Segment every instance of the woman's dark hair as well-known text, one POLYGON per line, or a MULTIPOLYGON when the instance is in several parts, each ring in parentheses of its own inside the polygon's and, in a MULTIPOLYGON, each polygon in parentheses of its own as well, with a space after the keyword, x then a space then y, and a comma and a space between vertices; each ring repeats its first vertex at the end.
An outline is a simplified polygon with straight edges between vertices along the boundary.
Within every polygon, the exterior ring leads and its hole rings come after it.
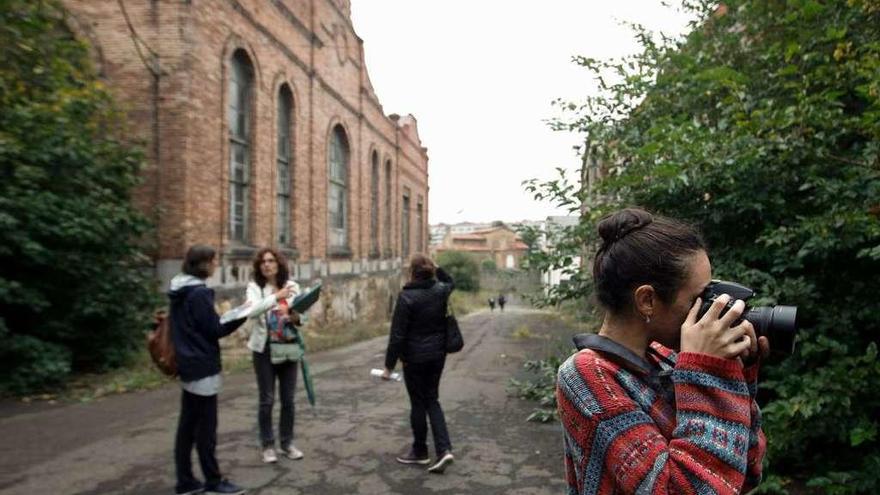
POLYGON ((669 218, 652 214, 640 208, 626 208, 606 216, 599 221, 598 230, 602 243, 594 258, 593 271, 594 284, 599 302, 613 313, 624 313, 633 306, 633 290, 641 284, 651 285, 664 303, 671 303, 689 273, 689 257, 701 250, 706 250, 705 244, 699 232, 691 225, 669 218))
POLYGON ((195 277, 203 279, 209 277, 211 273, 210 266, 216 255, 214 248, 204 245, 194 245, 189 248, 185 256, 182 266, 182 272, 195 277))
POLYGON ((422 254, 416 254, 412 256, 410 263, 410 271, 412 280, 417 281, 427 280, 433 278, 435 274, 435 264, 430 258, 422 254))
POLYGON ((257 252, 253 260, 253 278, 257 285, 262 288, 266 285, 268 281, 262 273, 261 269, 262 259, 266 253, 271 253, 277 262, 278 268, 274 283, 275 287, 282 289, 289 279, 289 271, 286 258, 281 253, 270 247, 264 247, 257 252))

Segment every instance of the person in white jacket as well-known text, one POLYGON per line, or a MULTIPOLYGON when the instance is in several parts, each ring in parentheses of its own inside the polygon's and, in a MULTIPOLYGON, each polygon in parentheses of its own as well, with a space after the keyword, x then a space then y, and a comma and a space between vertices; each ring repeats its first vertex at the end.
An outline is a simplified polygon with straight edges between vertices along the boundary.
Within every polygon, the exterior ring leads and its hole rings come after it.
POLYGON ((247 304, 251 307, 249 313, 251 332, 247 346, 252 352, 252 359, 259 389, 258 416, 262 460, 266 463, 278 462, 272 420, 276 380, 278 384, 281 409, 279 421, 280 453, 291 459, 302 459, 303 453, 293 445, 294 407, 294 398, 298 361, 302 354, 302 348, 296 340, 297 335, 291 335, 283 331, 285 319, 289 318, 293 324, 299 324, 299 315, 289 310, 295 296, 300 293, 300 286, 290 279, 286 259, 278 252, 271 248, 261 248, 253 260, 253 280, 248 285, 246 291, 247 304))

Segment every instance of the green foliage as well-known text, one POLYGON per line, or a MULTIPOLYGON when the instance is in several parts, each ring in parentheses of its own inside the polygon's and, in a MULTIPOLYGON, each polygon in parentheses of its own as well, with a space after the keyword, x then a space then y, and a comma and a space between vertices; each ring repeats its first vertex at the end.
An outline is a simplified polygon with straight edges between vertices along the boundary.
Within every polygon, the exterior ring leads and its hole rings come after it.
POLYGON ((508 389, 511 394, 517 397, 538 402, 539 406, 528 416, 527 420, 544 423, 556 419, 556 401, 555 388, 558 369, 562 362, 560 358, 553 356, 543 360, 527 361, 524 365, 525 369, 534 374, 534 379, 522 381, 511 378, 508 389))
MULTIPOLYGON (((880 269, 880 4, 877 0, 785 1, 733 0, 718 9, 712 1, 687 1, 686 6, 698 16, 686 38, 676 41, 635 28, 642 52, 619 60, 599 61, 577 56, 575 61, 596 74, 601 93, 580 104, 559 102, 563 115, 553 127, 584 133, 587 166, 595 166, 605 178, 592 189, 561 179, 526 183, 526 189, 536 197, 585 213, 581 226, 566 233, 552 254, 530 257, 531 267, 566 266, 567 257, 594 243, 595 224, 600 215, 623 206, 636 205, 699 224, 710 246, 714 277, 736 280, 759 290, 759 304, 798 304, 804 323, 797 355, 765 367, 761 394, 769 443, 767 492, 782 493, 788 485, 812 487, 822 493, 876 493, 880 488, 878 423, 880 416, 880 369, 875 342, 880 329, 876 279, 880 269)), ((588 270, 581 270, 572 285, 550 296, 562 300, 589 294, 588 270)))
POLYGON ((497 272, 497 265, 494 260, 488 259, 483 259, 480 264, 481 270, 488 272, 493 273, 497 272))
POLYGON ((0 151, 0 357, 0 391, 19 393, 60 384, 71 370, 99 370, 121 365, 141 342, 153 301, 144 259, 134 242, 146 232, 146 221, 132 209, 129 198, 137 179, 142 157, 111 134, 119 131, 120 121, 109 95, 92 71, 86 48, 74 38, 64 24, 64 14, 57 4, 46 1, 5 0, 0 11, 0 151))
POLYGON ((466 253, 455 251, 443 251, 437 257, 436 262, 440 266, 453 278, 457 290, 472 292, 478 291, 480 287, 479 266, 476 260, 471 256, 466 253))
POLYGON ((529 252, 539 249, 539 241, 541 234, 540 230, 538 228, 524 225, 517 227, 516 231, 524 244, 528 247, 529 252))

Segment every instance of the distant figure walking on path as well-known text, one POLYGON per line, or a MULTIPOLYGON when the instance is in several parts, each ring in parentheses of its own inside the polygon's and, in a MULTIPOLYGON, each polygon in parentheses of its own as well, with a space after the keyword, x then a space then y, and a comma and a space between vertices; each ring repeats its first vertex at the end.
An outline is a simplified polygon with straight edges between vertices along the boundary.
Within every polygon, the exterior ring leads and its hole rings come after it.
POLYGON ((206 286, 206 281, 215 271, 217 264, 214 248, 196 245, 190 248, 185 255, 181 273, 172 278, 169 292, 172 335, 182 389, 181 408, 175 442, 176 494, 212 493, 241 494, 245 491, 222 477, 215 455, 218 415, 217 398, 221 385, 221 362, 219 339, 233 332, 244 322, 243 318, 222 325, 214 305, 214 291, 206 286), (202 471, 205 477, 204 484, 192 474, 191 453, 195 443, 202 471))
POLYGON ((490 297, 488 300, 489 308, 490 306, 490 311, 494 311, 496 301, 495 300, 495 299, 490 297))
POLYGON ((446 358, 446 309, 449 296, 454 287, 454 281, 426 255, 413 255, 410 265, 410 280, 399 294, 393 315, 383 374, 383 378, 388 379, 398 360, 402 363, 405 382, 411 405, 410 419, 414 440, 409 451, 396 459, 399 463, 426 465, 430 463, 427 444, 427 429, 426 414, 430 419, 437 459, 428 469, 429 473, 442 473, 454 459, 444 414, 439 402, 439 385, 446 358))
POLYGON ((278 383, 280 401, 279 436, 281 453, 291 459, 303 459, 303 453, 293 445, 293 437, 295 413, 294 397, 297 375, 298 360, 302 357, 297 335, 283 335, 285 319, 294 324, 299 324, 299 315, 289 310, 295 296, 299 294, 300 286, 290 279, 286 259, 278 252, 270 248, 261 248, 253 260, 253 279, 246 288, 246 300, 252 307, 249 316, 251 323, 251 333, 247 345, 252 352, 252 360, 259 390, 258 419, 261 447, 261 455, 263 463, 276 463, 277 459, 272 421, 276 382, 278 383))
POLYGON ((503 312, 505 304, 506 304, 507 300, 504 294, 500 294, 498 298, 498 304, 501 311, 503 312))
POLYGON ((766 444, 756 397, 759 360, 770 352, 766 337, 757 338, 752 324, 744 320, 737 324, 745 306, 741 300, 721 315, 731 296, 721 295, 700 319, 701 292, 712 279, 711 266, 703 240, 694 227, 638 209, 624 209, 602 219, 597 227, 602 240, 593 264, 593 278, 598 299, 607 312, 598 334, 583 334, 574 338, 579 351, 560 366, 557 383, 558 413, 564 429, 565 469, 569 493, 624 494, 709 493, 731 495, 749 492, 759 483, 766 444))

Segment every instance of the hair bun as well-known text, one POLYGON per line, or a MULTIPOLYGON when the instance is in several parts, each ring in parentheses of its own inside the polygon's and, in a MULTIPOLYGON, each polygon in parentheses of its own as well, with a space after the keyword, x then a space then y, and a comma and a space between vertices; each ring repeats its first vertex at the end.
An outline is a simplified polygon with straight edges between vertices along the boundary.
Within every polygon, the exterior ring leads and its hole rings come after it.
POLYGON ((607 247, 634 231, 646 226, 653 222, 653 215, 645 210, 638 208, 626 208, 603 217, 598 224, 598 232, 603 241, 603 247, 607 247))

